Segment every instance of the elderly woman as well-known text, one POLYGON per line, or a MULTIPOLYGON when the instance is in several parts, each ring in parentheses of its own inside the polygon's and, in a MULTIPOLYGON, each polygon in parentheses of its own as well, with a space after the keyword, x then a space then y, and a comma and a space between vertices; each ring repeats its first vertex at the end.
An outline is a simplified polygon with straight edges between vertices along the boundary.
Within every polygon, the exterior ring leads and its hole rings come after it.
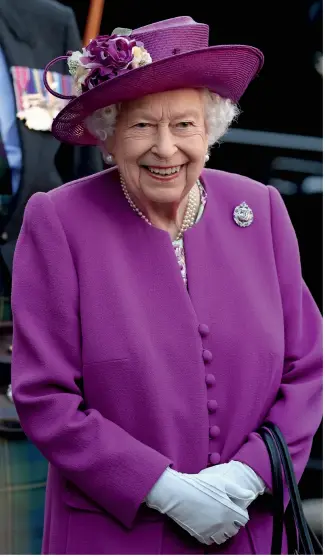
POLYGON ((29 202, 15 256, 13 298, 14 323, 13 394, 24 430, 49 461, 49 469, 43 552, 49 554, 269 554, 272 526, 271 501, 272 480, 267 450, 257 431, 266 419, 277 424, 287 439, 298 478, 303 472, 321 416, 321 317, 302 278, 296 237, 278 191, 241 176, 203 169, 211 146, 218 141, 239 111, 235 105, 264 62, 259 50, 246 46, 208 46, 208 27, 185 16, 131 30, 119 28, 110 36, 98 37, 81 52, 68 53, 68 65, 75 80, 77 94, 58 115, 52 128, 56 138, 75 144, 97 144, 115 166, 99 174, 63 186, 52 192, 35 194, 29 202))

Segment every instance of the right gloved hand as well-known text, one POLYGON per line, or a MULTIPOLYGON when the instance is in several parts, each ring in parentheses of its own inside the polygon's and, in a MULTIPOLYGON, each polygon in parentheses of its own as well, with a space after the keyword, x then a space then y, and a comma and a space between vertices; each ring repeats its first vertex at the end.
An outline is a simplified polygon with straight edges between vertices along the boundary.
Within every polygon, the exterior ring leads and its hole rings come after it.
POLYGON ((248 513, 232 502, 226 493, 216 487, 212 488, 207 484, 198 478, 198 474, 183 474, 167 468, 149 493, 146 499, 146 505, 168 516, 195 538, 202 543, 210 546, 213 542, 221 544, 238 533, 239 529, 246 524, 249 519, 248 513))

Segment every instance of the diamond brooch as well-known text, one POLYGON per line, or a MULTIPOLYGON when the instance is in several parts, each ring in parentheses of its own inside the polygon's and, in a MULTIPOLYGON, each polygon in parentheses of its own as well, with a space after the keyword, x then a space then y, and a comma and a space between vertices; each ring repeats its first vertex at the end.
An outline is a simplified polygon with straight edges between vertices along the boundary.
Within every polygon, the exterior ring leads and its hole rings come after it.
POLYGON ((250 226, 253 222, 254 218, 253 212, 246 202, 242 202, 239 206, 235 207, 233 214, 233 217, 236 224, 241 227, 246 227, 250 226))

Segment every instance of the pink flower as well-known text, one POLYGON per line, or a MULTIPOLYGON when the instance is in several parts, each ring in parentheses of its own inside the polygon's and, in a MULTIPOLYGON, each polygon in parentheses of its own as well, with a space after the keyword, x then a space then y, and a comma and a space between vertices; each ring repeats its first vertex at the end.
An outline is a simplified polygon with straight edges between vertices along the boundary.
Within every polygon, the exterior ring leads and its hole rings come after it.
POLYGON ((83 66, 92 70, 86 79, 84 85, 87 89, 92 88, 103 81, 120 74, 127 69, 133 58, 132 49, 136 45, 136 41, 124 36, 111 35, 113 36, 100 36, 90 42, 85 51, 87 55, 80 58, 80 62, 83 66))

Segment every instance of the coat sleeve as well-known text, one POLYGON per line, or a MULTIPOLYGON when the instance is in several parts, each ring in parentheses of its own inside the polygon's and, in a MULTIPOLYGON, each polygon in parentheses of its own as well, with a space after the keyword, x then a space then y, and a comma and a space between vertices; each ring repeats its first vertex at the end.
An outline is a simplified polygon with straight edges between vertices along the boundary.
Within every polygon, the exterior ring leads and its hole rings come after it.
MULTIPOLYGON (((276 400, 265 416, 265 421, 273 422, 280 428, 287 442, 297 478, 300 479, 307 463, 310 454, 313 438, 320 424, 322 415, 322 321, 320 313, 307 287, 302 278, 298 242, 283 200, 276 189, 269 185, 271 224, 275 261, 282 301, 285 339, 285 354, 282 379, 276 400)), ((252 432, 245 443, 233 458, 250 466, 265 482, 270 490, 272 482, 268 453, 261 438, 256 432, 252 432)))
MULTIPOLYGON (((62 143, 60 146, 56 159, 57 168, 64 183, 78 179, 101 171, 104 167, 103 159, 98 147, 88 146, 76 146, 62 143)), ((65 54, 70 51, 80 50, 82 47, 80 35, 73 10, 69 7, 63 6, 65 11, 65 29, 64 52, 61 54, 65 54)))
POLYGON ((22 426, 26 434, 52 464, 59 469, 64 477, 72 482, 87 496, 130 529, 141 504, 157 480, 171 463, 169 459, 139 441, 94 409, 86 408, 80 386, 82 381, 81 334, 80 328, 78 278, 65 233, 50 195, 43 193, 36 193, 27 204, 23 223, 14 258, 12 300, 14 331, 12 366, 12 382, 14 399, 22 426))

